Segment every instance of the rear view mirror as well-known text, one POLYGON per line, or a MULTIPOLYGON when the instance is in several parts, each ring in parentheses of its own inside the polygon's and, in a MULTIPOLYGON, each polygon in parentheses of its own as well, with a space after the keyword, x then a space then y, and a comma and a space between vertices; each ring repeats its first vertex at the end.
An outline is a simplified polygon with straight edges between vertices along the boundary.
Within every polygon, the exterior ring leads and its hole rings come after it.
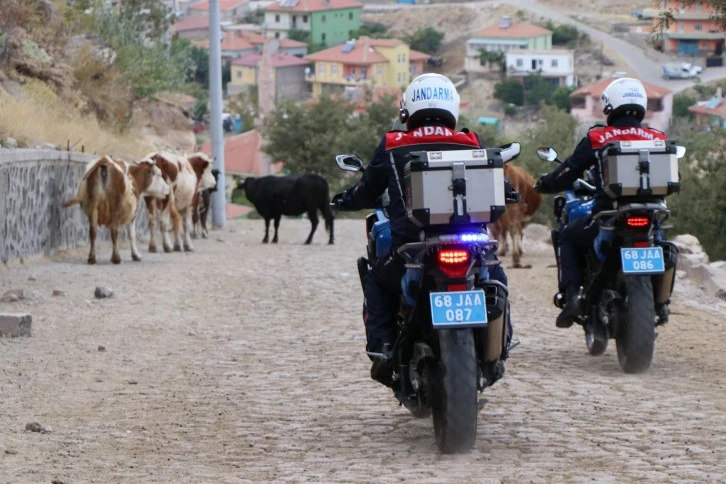
POLYGON ((550 147, 542 146, 544 147, 539 147, 536 151, 538 157, 544 161, 551 162, 556 161, 558 157, 557 151, 550 147))
POLYGON ((521 145, 517 142, 512 142, 514 143, 509 143, 501 146, 501 155, 505 163, 518 158, 521 150, 521 145))
POLYGON ((342 154, 335 157, 336 163, 341 170, 356 172, 359 171, 363 171, 364 163, 357 154, 342 154))
POLYGON ((677 145, 676 150, 677 158, 679 159, 683 157, 685 155, 686 149, 684 146, 677 145))

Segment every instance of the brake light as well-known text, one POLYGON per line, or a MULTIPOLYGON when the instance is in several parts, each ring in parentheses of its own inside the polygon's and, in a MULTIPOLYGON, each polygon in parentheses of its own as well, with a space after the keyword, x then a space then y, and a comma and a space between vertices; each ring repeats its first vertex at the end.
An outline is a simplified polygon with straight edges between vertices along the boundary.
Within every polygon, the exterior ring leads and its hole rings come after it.
POLYGON ((645 240, 646 241, 634 241, 633 243, 633 247, 638 248, 649 247, 650 245, 649 241, 645 240))
POLYGON ((444 265, 457 265, 464 264, 468 263, 469 259, 469 253, 467 250, 457 249, 444 249, 439 252, 438 257, 439 262, 444 265))
POLYGON ((461 248, 452 248, 450 249, 443 249, 439 251, 438 256, 439 267, 447 277, 456 278, 460 278, 465 276, 469 265, 470 257, 469 251, 461 248))
POLYGON ((626 226, 632 228, 640 228, 649 226, 650 221, 649 217, 643 216, 635 216, 631 217, 626 217, 626 226))

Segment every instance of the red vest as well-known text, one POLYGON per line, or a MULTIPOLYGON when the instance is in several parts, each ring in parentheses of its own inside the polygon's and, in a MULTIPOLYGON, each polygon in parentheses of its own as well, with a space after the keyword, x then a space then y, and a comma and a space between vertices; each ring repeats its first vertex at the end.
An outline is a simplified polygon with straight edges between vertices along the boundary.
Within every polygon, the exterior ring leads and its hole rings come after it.
POLYGON ((661 140, 667 139, 666 134, 658 130, 644 127, 625 127, 605 126, 607 127, 593 128, 587 133, 593 149, 599 149, 611 142, 618 141, 661 140))
POLYGON ((385 149, 390 150, 400 147, 421 144, 454 144, 468 146, 475 148, 480 148, 480 143, 478 137, 474 132, 465 133, 463 132, 457 132, 441 126, 424 126, 408 132, 390 132, 386 133, 385 149))

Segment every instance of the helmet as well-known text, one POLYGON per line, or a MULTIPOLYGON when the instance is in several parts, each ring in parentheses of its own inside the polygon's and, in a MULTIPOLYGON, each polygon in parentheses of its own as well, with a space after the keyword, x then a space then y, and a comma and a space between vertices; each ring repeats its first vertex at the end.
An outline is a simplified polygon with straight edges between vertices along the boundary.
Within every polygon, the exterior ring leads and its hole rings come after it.
POLYGON ((644 87, 640 80, 630 78, 619 78, 610 83, 605 89, 600 97, 603 104, 603 112, 607 117, 607 123, 610 124, 616 119, 624 115, 631 115, 642 121, 645 115, 647 106, 647 95, 644 87))
POLYGON ((432 73, 428 73, 419 76, 413 80, 402 95, 399 117, 400 121, 406 124, 408 131, 433 121, 443 123, 447 128, 455 129, 459 113, 460 97, 452 81, 443 75, 432 73))

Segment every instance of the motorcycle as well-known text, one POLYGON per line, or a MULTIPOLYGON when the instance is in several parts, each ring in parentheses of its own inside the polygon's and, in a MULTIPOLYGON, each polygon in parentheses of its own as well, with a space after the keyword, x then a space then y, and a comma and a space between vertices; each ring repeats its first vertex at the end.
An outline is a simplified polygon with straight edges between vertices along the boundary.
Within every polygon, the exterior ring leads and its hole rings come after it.
MULTIPOLYGON (((657 327, 668 321, 670 299, 674 285, 678 248, 666 239, 665 231, 673 227, 665 223, 670 214, 664 197, 679 190, 677 162, 685 153, 685 148, 671 142, 650 142, 632 141, 633 149, 606 148, 613 159, 620 155, 620 161, 600 162, 605 191, 613 201, 614 209, 602 211, 594 215, 593 222, 599 224, 599 232, 592 246, 585 253, 580 300, 583 313, 574 320, 583 327, 588 353, 594 356, 601 355, 606 351, 609 339, 615 339, 619 365, 625 373, 647 372, 652 362, 657 327), (651 186, 663 161, 675 168, 672 177, 675 181, 657 182, 666 188, 651 186), (614 180, 617 162, 622 173, 632 173, 635 179, 628 181, 614 180), (623 154, 637 154, 639 159, 627 161, 623 154), (651 166, 658 157, 658 167, 651 166)), ((554 198, 554 214, 559 225, 550 233, 559 264, 559 234, 569 224, 582 217, 589 217, 592 213, 596 187, 579 177, 571 189, 554 198)), ((549 147, 542 147, 537 150, 538 157, 544 161, 561 163, 555 150, 549 147)), ((564 295, 559 291, 554 298, 554 305, 562 309, 565 303, 564 295)))
MULTIPOLYGON (((504 375, 503 361, 508 355, 511 329, 508 325, 508 288, 497 281, 489 280, 489 268, 499 263, 492 255, 497 251, 497 241, 489 238, 486 223, 492 222, 503 213, 506 203, 518 203, 518 193, 504 200, 503 163, 517 158, 520 151, 519 143, 510 143, 499 148, 437 152, 418 152, 407 154, 407 203, 409 218, 422 228, 420 241, 403 245, 396 250, 406 261, 406 270, 401 282, 401 296, 397 319, 398 334, 393 346, 380 354, 368 353, 372 358, 390 359, 394 365, 391 387, 395 397, 416 418, 432 417, 437 448, 443 453, 464 453, 473 447, 476 437, 478 412, 484 404, 477 401, 477 395, 504 375), (435 185, 441 188, 440 196, 447 197, 445 215, 442 219, 434 207, 415 208, 432 197, 422 193, 435 185), (416 174, 429 169, 427 176, 441 176, 440 181, 425 188, 415 180, 416 174), (483 196, 497 198, 495 205, 487 205, 488 214, 477 211, 484 205, 483 196), (439 162, 446 166, 433 168, 439 162), (470 188, 468 194, 465 189, 467 182, 470 188)), ((384 199, 366 218, 367 256, 356 260, 362 288, 369 272, 378 259, 388 257, 391 250, 391 231, 384 199)), ((364 163, 356 154, 336 155, 336 163, 341 170, 363 171, 364 163)))

